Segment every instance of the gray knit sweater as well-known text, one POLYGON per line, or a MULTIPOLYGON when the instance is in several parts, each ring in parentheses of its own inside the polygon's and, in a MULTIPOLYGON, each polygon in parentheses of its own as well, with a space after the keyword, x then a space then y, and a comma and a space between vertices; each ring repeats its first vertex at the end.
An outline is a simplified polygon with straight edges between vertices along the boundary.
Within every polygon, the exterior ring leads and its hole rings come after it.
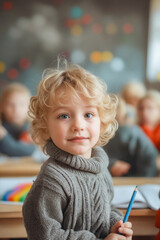
POLYGON ((59 149, 50 141, 47 145, 47 152, 51 157, 45 162, 38 176, 26 198, 23 207, 23 211, 24 221, 29 240, 87 240, 104 239, 109 233, 112 226, 119 220, 123 218, 121 213, 111 207, 111 201, 113 197, 113 187, 111 177, 107 169, 108 163, 108 157, 102 148, 97 147, 92 150, 92 155, 90 159, 86 159, 80 156, 72 155, 59 149))

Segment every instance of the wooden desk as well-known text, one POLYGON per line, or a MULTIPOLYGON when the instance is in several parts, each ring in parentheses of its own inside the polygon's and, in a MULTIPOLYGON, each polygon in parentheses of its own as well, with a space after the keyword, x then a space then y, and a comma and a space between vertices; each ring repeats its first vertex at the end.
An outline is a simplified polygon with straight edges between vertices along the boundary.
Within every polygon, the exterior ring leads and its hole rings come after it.
POLYGON ((149 184, 160 184, 160 177, 153 177, 149 178, 145 177, 113 177, 112 180, 113 178, 113 183, 115 186, 118 185, 134 185, 149 184))
POLYGON ((7 238, 20 238, 27 237, 26 231, 25 229, 23 220, 22 215, 22 206, 20 205, 13 205, 7 204, 9 205, 0 204, 0 239, 7 238))
MULTIPOLYGON (((22 205, 5 205, 0 204, 0 239, 7 238, 19 238, 26 237, 26 233, 23 222, 22 213, 22 205)), ((129 219, 133 224, 134 236, 151 236, 155 235, 158 231, 154 226, 156 212, 152 210, 148 209, 141 209, 135 210, 135 209, 131 211, 129 219)), ((22 161, 20 165, 19 165, 17 162, 17 168, 13 166, 12 170, 12 166, 8 171, 7 168, 4 176, 10 175, 11 176, 15 176, 15 171, 17 176, 23 176, 24 172, 26 177, 27 176, 35 175, 39 172, 41 164, 36 163, 31 160, 31 165, 26 160, 22 161), (19 166, 23 166, 23 169, 19 166)), ((136 185, 148 183, 160 184, 160 178, 127 178, 129 177, 124 178, 114 177, 113 180, 114 185, 136 185)), ((0 166, 0 177, 3 172, 0 166)), ((126 210, 122 210, 124 214, 126 210)))
POLYGON ((5 162, 4 163, 0 163, 0 177, 15 177, 34 176, 38 174, 40 170, 42 164, 40 163, 35 162, 31 157, 24 157, 22 158, 17 158, 16 160, 14 159, 9 159, 5 162))
MULTIPOLYGON (((133 223, 132 224, 134 233, 134 236, 154 236, 157 234, 158 230, 159 229, 155 228, 155 219, 156 211, 149 209, 133 209, 135 210, 131 210, 130 215, 128 220, 133 223)), ((125 210, 121 210, 125 215, 126 210, 125 208, 125 210)))
MULTIPOLYGON (((24 226, 22 215, 22 206, 20 205, 5 205, 0 204, 0 239, 5 238, 16 238, 20 237, 22 238, 27 236, 24 226)), ((155 235, 158 231, 154 226, 155 216, 156 212, 152 210, 148 209, 143 209, 138 210, 132 210, 130 214, 130 218, 129 219, 132 223, 133 224, 134 236, 151 236, 155 235)), ((127 210, 122 210, 123 214, 127 210)))

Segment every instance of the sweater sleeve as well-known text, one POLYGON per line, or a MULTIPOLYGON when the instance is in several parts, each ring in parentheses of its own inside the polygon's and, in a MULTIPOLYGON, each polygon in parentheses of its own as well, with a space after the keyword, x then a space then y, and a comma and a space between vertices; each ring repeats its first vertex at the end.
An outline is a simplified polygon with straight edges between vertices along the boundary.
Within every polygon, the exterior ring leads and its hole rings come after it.
MULTIPOLYGON (((110 215, 110 229, 117 221, 122 220, 123 220, 123 213, 119 211, 119 210, 112 206, 112 202, 114 195, 114 190, 112 178, 110 173, 108 169, 108 164, 105 164, 107 161, 108 163, 108 158, 107 154, 104 149, 100 149, 102 150, 102 157, 104 160, 104 169, 103 170, 105 175, 106 183, 108 190, 110 198, 110 204, 111 208, 110 215)), ((105 229, 107 228, 104 223, 104 227, 103 231, 105 234, 105 229)))
POLYGON ((66 203, 67 205, 66 199, 60 194, 46 187, 37 185, 31 193, 29 193, 24 203, 23 208, 23 214, 25 226, 28 236, 28 240, 57 240, 61 239, 66 240, 103 240, 97 237, 92 233, 86 230, 75 231, 72 229, 63 229, 63 217, 65 213, 66 203))
POLYGON ((112 207, 112 202, 114 195, 114 191, 112 179, 110 174, 108 171, 108 180, 110 188, 110 197, 111 195, 110 200, 111 207, 110 220, 110 229, 117 221, 122 220, 123 220, 123 213, 113 206, 112 207))
POLYGON ((9 156, 15 157, 22 156, 30 156, 32 154, 36 147, 31 142, 30 144, 21 142, 16 140, 8 133, 0 140, 0 152, 9 156))

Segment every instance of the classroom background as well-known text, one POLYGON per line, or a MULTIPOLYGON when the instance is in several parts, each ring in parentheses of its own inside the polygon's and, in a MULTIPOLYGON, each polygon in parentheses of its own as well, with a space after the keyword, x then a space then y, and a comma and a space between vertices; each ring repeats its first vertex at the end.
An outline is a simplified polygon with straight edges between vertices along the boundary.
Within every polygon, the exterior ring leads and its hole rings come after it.
POLYGON ((8 83, 15 82, 19 82, 25 84, 35 95, 37 85, 41 79, 42 73, 45 68, 56 66, 57 55, 62 55, 72 62, 79 64, 106 81, 110 92, 119 92, 125 83, 135 80, 142 82, 149 87, 159 88, 160 74, 160 37, 159 33, 160 25, 160 0, 144 0, 138 1, 138 4, 131 0, 93 0, 84 1, 84 0, 69 1, 63 0, 45 0, 19 1, 21 0, 8 1, 2 0, 0 7, 0 19, 1 23, 0 28, 1 35, 0 44, 0 89, 2 90, 8 83))
MULTIPOLYGON (((0 94, 12 83, 21 84, 27 87, 30 91, 31 95, 35 95, 44 70, 50 67, 56 67, 58 56, 64 57, 69 61, 80 65, 106 82, 110 93, 122 94, 126 84, 134 82, 139 83, 147 89, 158 90, 160 96, 160 0, 142 0, 138 1, 128 0, 56 0, 30 0, 26 1, 16 0, 0 0, 0 30, 1 34, 0 43, 0 94)), ((136 136, 137 141, 137 145, 141 151, 131 149, 131 152, 139 153, 139 155, 130 156, 130 159, 126 156, 125 172, 120 172, 120 163, 124 168, 124 163, 118 161, 118 176, 117 173, 117 167, 112 169, 115 163, 114 158, 118 156, 110 156, 110 171, 113 177, 114 186, 124 185, 154 184, 159 187, 160 185, 160 149, 157 150, 145 135, 141 131, 139 126, 133 126, 132 119, 126 119, 126 113, 131 112, 132 116, 135 109, 127 108, 121 98, 119 98, 118 115, 119 129, 112 145, 108 145, 113 153, 118 153, 123 158, 122 154, 127 152, 121 150, 117 151, 117 142, 119 147, 121 146, 116 137, 120 135, 123 130, 129 135, 136 136), (144 164, 141 157, 146 160, 147 151, 144 150, 144 146, 152 152, 152 157, 149 156, 151 165, 144 164), (138 159, 141 165, 136 172, 131 171, 133 162, 133 168, 135 171, 134 158, 138 159), (143 166, 147 167, 145 173, 143 166), (116 146, 116 151, 111 148, 116 146), (126 162, 132 159, 131 163, 126 162)), ((28 179, 32 182, 34 177, 38 174, 43 163, 47 157, 42 154, 41 150, 34 147, 32 142, 29 143, 33 149, 29 155, 21 156, 18 150, 4 160, 4 152, 0 152, 0 191, 4 190, 3 195, 6 190, 6 186, 12 186, 20 181, 28 179)), ((159 220, 160 212, 156 213, 157 209, 148 206, 144 209, 132 210, 131 219, 133 223, 135 234, 132 240, 159 240, 154 238, 160 229, 159 220)), ((26 237, 26 233, 23 223, 21 205, 8 206, 0 203, 0 239, 22 238, 26 237)), ((24 140, 26 146, 26 134, 25 139, 16 139, 21 145, 24 140)), ((126 138, 125 146, 129 145, 128 139, 126 138)), ((6 143, 7 150, 12 151, 6 143)), ((160 121, 159 124, 159 136, 160 134, 160 121)), ((29 133, 27 124, 27 135, 29 133)), ((105 150, 109 153, 109 149, 105 150)))

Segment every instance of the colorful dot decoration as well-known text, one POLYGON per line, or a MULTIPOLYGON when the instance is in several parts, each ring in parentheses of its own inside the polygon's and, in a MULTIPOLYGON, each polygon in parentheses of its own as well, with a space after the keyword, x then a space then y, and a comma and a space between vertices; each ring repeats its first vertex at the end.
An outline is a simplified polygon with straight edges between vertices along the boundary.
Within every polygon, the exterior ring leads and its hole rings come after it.
POLYGON ((25 70, 29 68, 31 64, 29 59, 27 58, 24 58, 20 59, 18 63, 20 68, 21 69, 14 68, 6 69, 6 66, 4 62, 0 61, 0 74, 3 74, 7 69, 7 76, 10 80, 14 80, 17 79, 18 75, 19 77, 19 71, 21 70, 25 70))
POLYGON ((0 73, 3 73, 5 71, 6 67, 4 63, 2 62, 0 62, 0 73))
POLYGON ((65 21, 65 23, 66 27, 70 27, 69 28, 73 26, 73 25, 77 25, 77 24, 81 25, 85 25, 83 26, 90 24, 92 21, 92 16, 88 14, 84 15, 83 14, 82 18, 78 19, 74 19, 70 18, 65 21))
POLYGON ((125 65, 124 61, 120 58, 117 57, 113 59, 110 64, 111 69, 115 72, 119 72, 124 70, 125 66, 125 65))
POLYGON ((75 36, 80 36, 82 34, 83 30, 81 26, 79 25, 74 25, 71 29, 72 34, 75 36))
POLYGON ((113 58, 113 54, 109 51, 104 51, 102 54, 102 58, 104 62, 110 62, 113 58))
POLYGON ((2 5, 2 8, 7 11, 11 10, 13 7, 13 3, 10 1, 4 1, 2 5))
POLYGON ((11 79, 12 80, 17 78, 19 73, 18 74, 18 70, 14 68, 11 68, 8 72, 7 74, 9 79, 11 79))
POLYGON ((87 14, 83 16, 81 22, 83 23, 81 24, 87 25, 91 23, 92 21, 92 16, 88 14, 87 14))
POLYGON ((84 62, 86 58, 86 54, 81 50, 77 49, 78 50, 74 50, 71 54, 71 58, 72 62, 77 63, 75 64, 80 64, 84 62))
POLYGON ((124 23, 122 27, 117 24, 114 22, 107 23, 106 26, 98 22, 96 23, 91 15, 92 14, 86 13, 88 14, 83 14, 83 11, 81 7, 79 6, 75 6, 70 9, 70 18, 66 19, 65 22, 65 26, 71 29, 71 34, 74 36, 78 36, 82 35, 83 31, 83 28, 88 25, 91 24, 91 29, 94 34, 101 34, 103 31, 110 35, 114 35, 118 33, 118 31, 123 31, 124 34, 131 34, 133 31, 133 27, 131 23, 124 23))
POLYGON ((19 61, 19 65, 22 69, 26 69, 29 68, 30 64, 30 61, 26 58, 24 58, 19 61))
POLYGON ((102 62, 110 62, 112 60, 113 56, 113 55, 110 51, 98 52, 100 51, 95 51, 91 53, 90 58, 91 62, 96 63, 96 64, 102 62))
POLYGON ((92 54, 91 52, 90 59, 93 63, 100 63, 102 60, 102 56, 101 52, 97 51, 94 51, 92 54))
POLYGON ((73 19, 77 19, 82 17, 83 12, 81 7, 77 6, 75 6, 71 8, 70 13, 70 14, 73 19))
POLYGON ((133 26, 131 24, 127 23, 123 25, 123 29, 124 33, 129 34, 133 32, 133 26))
POLYGON ((160 71, 157 75, 157 80, 160 81, 160 71))
POLYGON ((78 36, 82 35, 83 31, 83 27, 88 25, 91 24, 92 20, 93 20, 91 15, 89 14, 83 14, 83 12, 82 8, 78 6, 75 6, 71 8, 70 13, 70 18, 65 20, 65 26, 71 29, 71 34, 74 36, 78 36))
POLYGON ((106 32, 111 35, 113 35, 117 33, 118 29, 115 23, 110 23, 106 25, 106 32))

